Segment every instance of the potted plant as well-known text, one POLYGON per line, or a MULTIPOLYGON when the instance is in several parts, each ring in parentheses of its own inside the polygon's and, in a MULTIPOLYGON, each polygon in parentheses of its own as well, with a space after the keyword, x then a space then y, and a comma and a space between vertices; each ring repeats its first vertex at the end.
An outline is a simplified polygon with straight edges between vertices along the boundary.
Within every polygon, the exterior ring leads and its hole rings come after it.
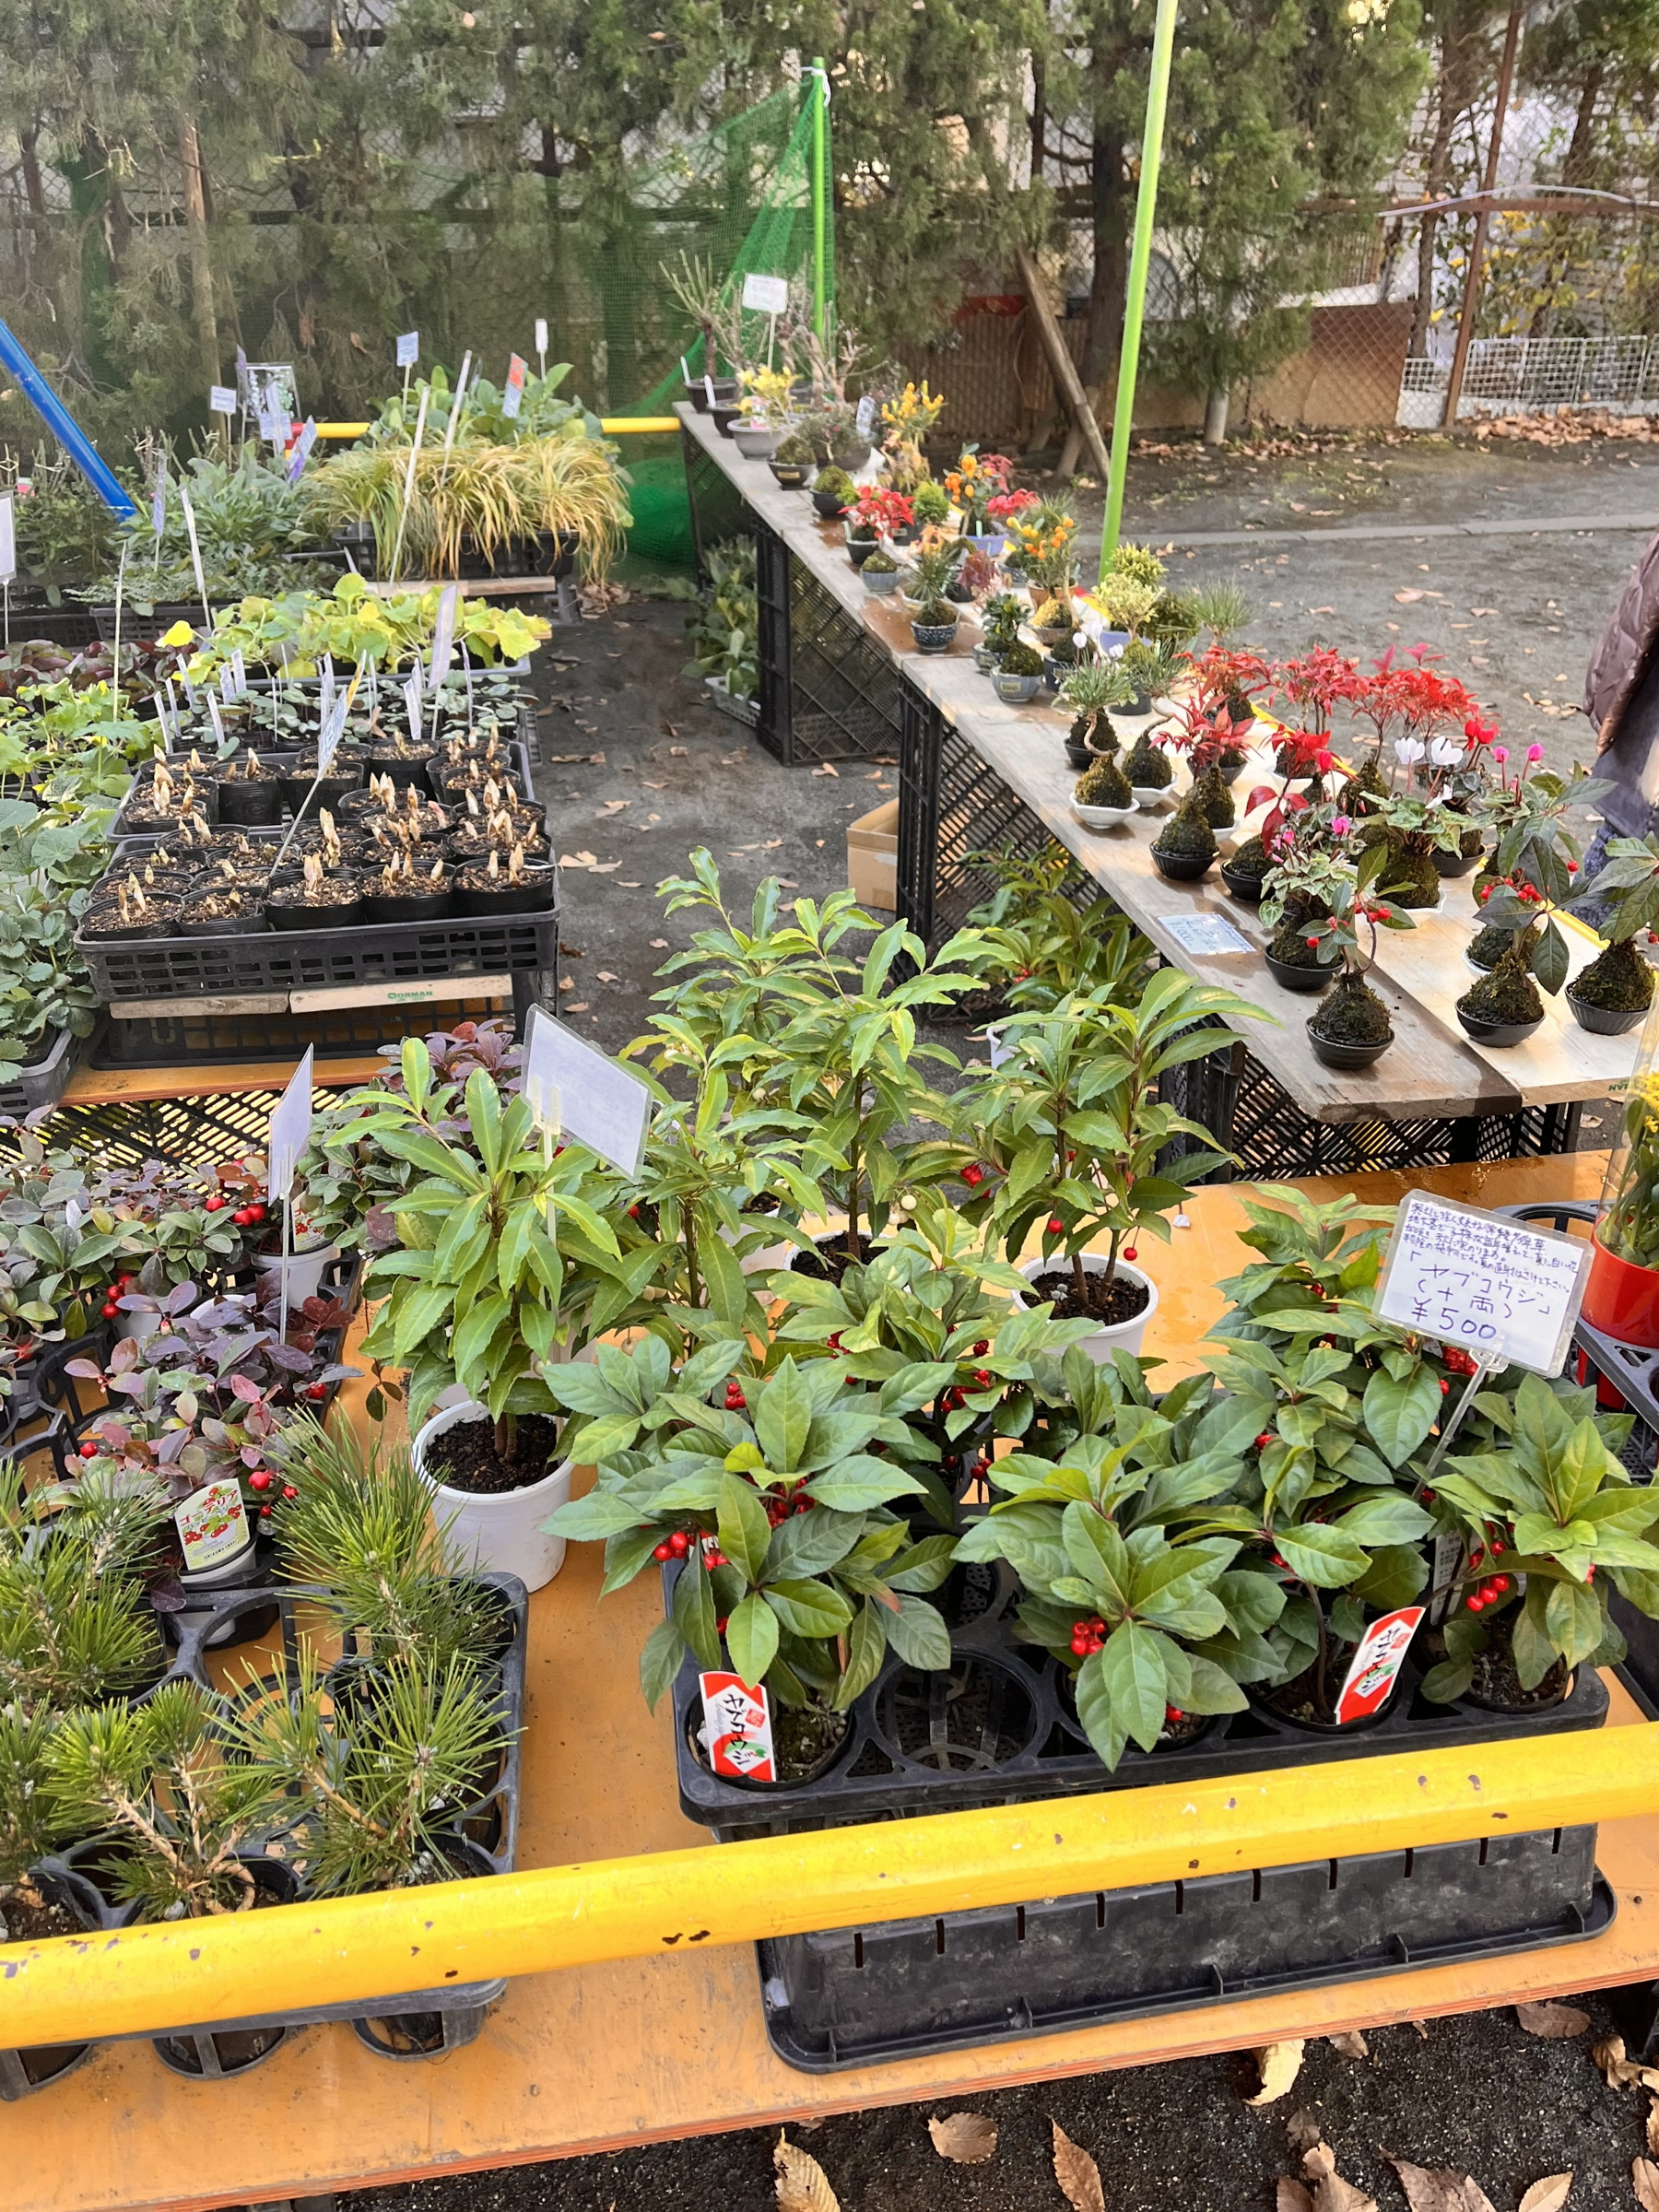
POLYGON ((1071 709, 1073 717, 1065 741, 1067 763, 1078 771, 1087 771, 1099 752, 1117 749, 1118 739, 1110 718, 1112 709, 1123 704, 1130 694, 1131 683, 1118 660, 1106 660, 1074 667, 1060 688, 1060 704, 1071 709))
POLYGON ((1621 1342, 1659 1349, 1659 1083, 1654 1065, 1659 1060, 1659 1018, 1650 1015, 1638 1048, 1635 1065, 1622 1089, 1622 1112, 1603 1188, 1601 1214, 1594 1232, 1594 1255, 1582 1309, 1583 1320, 1621 1342))
POLYGON ((1207 1133, 1158 1098, 1159 1077, 1169 1069, 1230 1044, 1232 1031, 1207 1024, 1257 1011, 1228 990, 1198 983, 1171 968, 1150 978, 1136 1006, 1113 1004, 1108 991, 1075 995, 1048 1012, 1015 1015, 1001 1029, 1004 1059, 964 1104, 989 1136, 1000 1172, 993 1203, 997 1231, 1011 1260, 1041 1223, 1041 1257, 1020 1265, 1036 1299, 1051 1301, 1058 1318, 1089 1318, 1097 1329, 1083 1344, 1091 1359, 1110 1362, 1116 1349, 1136 1353, 1157 1302, 1156 1288, 1134 1264, 1142 1233, 1169 1239, 1164 1215, 1179 1207, 1183 1190, 1223 1157, 1200 1148, 1159 1165, 1159 1156, 1181 1136, 1209 1143, 1207 1133))
POLYGON ((1136 811, 1135 796, 1113 751, 1104 753, 1075 783, 1071 809, 1079 822, 1088 829, 1107 829, 1132 818, 1136 811))
POLYGON ((771 472, 781 487, 786 488, 804 488, 814 465, 813 449, 809 441, 797 431, 792 431, 782 440, 771 460, 771 472))
MULTIPOLYGON (((935 1391, 931 1371, 905 1370, 877 1389, 856 1382, 836 1359, 796 1359, 785 1351, 769 1374, 755 1374, 743 1340, 709 1344, 676 1374, 660 1342, 650 1337, 613 1363, 628 1411, 593 1416, 585 1443, 600 1468, 595 1490, 554 1515, 558 1534, 606 1543, 606 1587, 615 1590, 654 1567, 674 1572, 668 1615, 653 1630, 641 1656, 641 1683, 653 1707, 689 1657, 704 1671, 730 1668, 771 1700, 779 1779, 799 1780, 828 1768, 848 1738, 847 1707, 877 1676, 889 1643, 909 1665, 932 1669, 948 1663, 949 1633, 927 1596, 948 1574, 949 1537, 915 1540, 889 1506, 925 1492, 905 1462, 925 1449, 903 1417, 935 1391)), ((589 1379, 563 1375, 559 1383, 576 1401, 594 1394, 589 1379)))
MULTIPOLYGON (((77 1894, 78 1877, 65 1878, 61 1870, 42 1871, 39 1863, 83 1833, 76 1819, 65 1815, 52 1796, 50 1758, 60 1717, 46 1707, 25 1708, 12 1701, 0 1708, 0 1944, 36 1940, 53 1936, 78 1934, 98 1922, 94 1901, 77 1894)), ((67 2069, 61 2063, 49 2070, 52 2076, 67 2069)), ((76 2056, 88 2046, 68 2046, 76 2056)))
POLYGON ((1524 932, 1516 932, 1490 974, 1478 981, 1456 1001, 1456 1011, 1464 1029, 1475 1041, 1490 1048, 1510 1048, 1522 1042, 1540 1027, 1546 1011, 1528 967, 1529 952, 1524 932))
POLYGON ((975 649, 975 664, 982 673, 990 674, 1017 642, 1025 610, 1020 600, 1011 594, 1003 591, 988 598, 982 611, 982 643, 975 649))
POLYGON ((843 513, 858 496, 857 488, 843 467, 819 467, 814 480, 810 495, 816 512, 824 520, 834 520, 843 513))
POLYGON ((898 591, 901 573, 899 563, 893 556, 877 547, 860 563, 859 573, 865 589, 873 594, 885 596, 898 591))
POLYGON ((403 1044, 403 1092, 384 1094, 362 1135, 420 1170, 422 1178, 401 1194, 397 1209, 404 1247, 375 1259, 367 1277, 372 1290, 390 1289, 362 1346, 366 1356, 406 1368, 415 1466, 433 1487, 456 1564, 512 1571, 534 1589, 552 1577, 552 1554, 537 1534, 547 1508, 568 1494, 571 1464, 559 1453, 558 1404, 542 1381, 542 1362, 576 1350, 582 1324, 571 1303, 585 1267, 601 1276, 620 1258, 615 1234, 594 1203, 601 1196, 591 1154, 537 1134, 523 1096, 504 1105, 495 1082, 480 1068, 468 1078, 464 1094, 469 1142, 457 1141, 438 1109, 424 1043, 413 1038, 403 1044))
POLYGON ((911 626, 913 639, 919 652, 930 654, 941 654, 948 651, 956 637, 959 618, 957 608, 945 597, 932 597, 924 602, 913 616, 911 626))
POLYGON ((1306 992, 1324 989, 1334 971, 1321 956, 1320 924, 1329 917, 1328 897, 1349 867, 1346 843, 1354 827, 1347 816, 1334 817, 1328 839, 1324 827, 1310 812, 1300 812, 1274 831, 1267 870, 1262 880, 1260 908, 1262 921, 1271 933, 1264 956, 1270 971, 1284 989, 1306 992))
POLYGON ((885 537, 893 545, 908 544, 913 535, 914 508, 912 499, 884 486, 869 486, 859 488, 845 524, 849 541, 885 537))
POLYGON ((1174 770, 1167 753, 1156 741, 1149 726, 1141 731, 1124 762, 1124 771, 1139 806, 1147 811, 1157 811, 1166 800, 1173 781, 1174 770))
POLYGON ((1151 850, 1155 864, 1161 874, 1172 881, 1194 882, 1200 880, 1218 858, 1218 848, 1199 795, 1191 788, 1173 815, 1165 822, 1151 850))
POLYGON ((1440 1701, 1461 1698, 1500 1710, 1535 1710, 1565 1700, 1577 1665, 1616 1665, 1625 1655, 1623 1639, 1607 1616, 1610 1588, 1648 1616, 1659 1606, 1659 1548, 1652 1540, 1659 1500, 1649 1485, 1635 1485, 1588 1415, 1567 1405, 1543 1378, 1527 1372, 1520 1381, 1512 1406, 1488 1408, 1500 1431, 1489 1450, 1449 1455, 1434 1477, 1435 1514, 1442 1530, 1459 1538, 1457 1563, 1439 1590, 1452 1603, 1438 1639, 1444 1655, 1423 1677, 1423 1694, 1440 1701))
POLYGON ((1368 971, 1375 966, 1378 928, 1412 929, 1411 918, 1379 897, 1373 888, 1387 861, 1386 848, 1372 846, 1333 871, 1322 894, 1328 913, 1308 928, 1322 961, 1341 961, 1335 989, 1308 1019, 1307 1031, 1317 1058, 1326 1066, 1353 1071, 1372 1065, 1394 1040, 1388 1007, 1369 981, 1368 971), (1359 929, 1369 931, 1369 954, 1360 950, 1359 929))
POLYGON ((1058 612, 1050 628, 1054 636, 1071 636, 1075 624, 1071 603, 1076 567, 1077 518, 1058 501, 1041 500, 1008 520, 1009 552, 1031 587, 1034 601, 1057 605, 1058 612))
POLYGON ((1043 666, 1041 656, 1033 648, 1017 641, 1002 653, 999 663, 992 671, 993 685, 998 698, 1010 704, 1024 705, 1033 698, 1042 680, 1043 666))
POLYGON ((745 394, 739 403, 739 419, 731 428, 732 440, 744 457, 771 460, 790 431, 787 412, 794 379, 787 371, 759 368, 744 370, 740 374, 745 394))
POLYGON ((879 411, 883 430, 884 473, 888 483, 900 493, 912 493, 930 475, 922 444, 937 421, 946 403, 943 394, 932 394, 924 379, 920 386, 910 381, 893 399, 882 402, 879 411))
POLYGON ((912 496, 913 522, 917 528, 937 528, 947 523, 950 512, 950 501, 946 488, 928 477, 918 483, 912 496))
MULTIPOLYGON (((1005 523, 1008 511, 1006 505, 1013 464, 1006 455, 980 453, 977 446, 969 446, 962 451, 955 469, 947 473, 943 487, 960 512, 962 535, 979 549, 994 559, 1006 545, 1005 523), (995 518, 989 511, 993 500, 1000 503, 995 518)), ((1034 504, 1034 495, 1025 494, 1024 500, 1034 504)))
POLYGON ((1574 903, 1583 906, 1606 941, 1604 951, 1566 985, 1566 999, 1581 1027, 1598 1034, 1622 1034, 1641 1022, 1654 999, 1654 968, 1637 949, 1638 937, 1645 931, 1651 943, 1659 919, 1659 840, 1650 836, 1642 840, 1618 838, 1607 841, 1605 866, 1574 903))

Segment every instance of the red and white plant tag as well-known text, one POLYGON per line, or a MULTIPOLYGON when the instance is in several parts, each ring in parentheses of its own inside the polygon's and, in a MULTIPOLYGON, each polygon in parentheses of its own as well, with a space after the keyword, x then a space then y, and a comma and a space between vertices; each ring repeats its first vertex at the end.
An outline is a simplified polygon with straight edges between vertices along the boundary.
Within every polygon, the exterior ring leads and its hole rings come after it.
POLYGON ((737 1675, 727 1672, 710 1672, 700 1675, 708 1754, 713 1773, 724 1778, 765 1782, 776 1782, 770 1702, 764 1685, 750 1688, 737 1675))
POLYGON ((186 1572, 216 1566, 243 1549, 251 1537, 239 1484, 235 1479, 217 1480, 195 1492, 176 1509, 173 1518, 182 1549, 186 1572))
POLYGON ((1339 1724, 1368 1717, 1381 1709, 1394 1687, 1417 1629, 1425 1616, 1425 1606, 1407 1606, 1378 1618, 1366 1630, 1356 1651, 1335 1706, 1335 1719, 1339 1724))

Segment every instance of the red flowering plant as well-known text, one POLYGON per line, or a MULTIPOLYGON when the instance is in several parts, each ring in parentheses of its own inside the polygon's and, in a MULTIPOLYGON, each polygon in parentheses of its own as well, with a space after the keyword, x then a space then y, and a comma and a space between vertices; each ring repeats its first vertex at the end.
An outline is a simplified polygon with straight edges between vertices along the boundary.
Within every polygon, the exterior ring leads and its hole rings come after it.
POLYGON ((1020 488, 999 493, 987 500, 985 516, 990 531, 994 532, 1004 527, 1018 516, 1039 503, 1036 494, 1028 489, 1020 488))
POLYGON ((850 535, 857 538, 889 536, 912 527, 914 523, 914 505, 912 497, 884 486, 870 486, 860 488, 858 496, 851 510, 850 535))

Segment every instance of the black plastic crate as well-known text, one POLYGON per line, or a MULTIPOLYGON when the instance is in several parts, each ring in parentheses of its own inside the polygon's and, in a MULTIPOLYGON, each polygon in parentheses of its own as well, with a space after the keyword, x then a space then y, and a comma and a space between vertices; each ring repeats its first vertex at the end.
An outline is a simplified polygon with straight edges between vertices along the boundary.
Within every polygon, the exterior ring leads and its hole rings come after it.
POLYGON ((853 1704, 849 1741, 831 1772, 803 1784, 740 1784, 717 1778, 700 1762, 691 1740, 702 1719, 697 1666, 688 1661, 673 1686, 676 1750, 681 1810, 724 1841, 808 1832, 826 1828, 1294 1767, 1594 1729, 1605 1722, 1609 1694, 1594 1669, 1581 1666, 1571 1696, 1557 1707, 1528 1714, 1490 1712, 1470 1703, 1431 1704, 1419 1694, 1420 1670, 1407 1659, 1398 1694, 1380 1722, 1328 1734, 1305 1730, 1258 1709, 1218 1717, 1197 1741, 1146 1753, 1132 1744, 1111 1773, 1087 1743, 1055 1662, 1037 1647, 1015 1642, 1009 1626, 1018 1587, 1007 1570, 970 1569, 969 1592, 988 1598, 983 1613, 954 1632, 951 1668, 926 1674, 889 1655, 876 1683, 853 1704))
POLYGON ((41 1058, 22 1066, 16 1080, 0 1085, 0 1116, 18 1118, 55 1106, 62 1098, 71 1077, 86 1053, 88 1041, 76 1037, 69 1030, 50 1031, 47 1050, 41 1058))
MULTIPOLYGON (((504 747, 512 779, 520 796, 533 804, 535 798, 529 749, 518 736, 507 741, 504 747)), ((129 830, 124 826, 124 808, 113 826, 112 835, 118 841, 111 867, 117 867, 129 850, 147 850, 161 840, 153 833, 129 830)), ((300 757, 299 748, 273 747, 267 750, 255 743, 253 747, 262 761, 283 773, 292 773, 300 757)), ((342 747, 335 759, 346 767, 367 767, 356 748, 342 747)), ((225 764, 218 759, 203 755, 203 773, 213 782, 215 769, 225 764)), ((187 760, 190 746, 167 756, 172 763, 187 760)), ((218 827, 233 830, 240 825, 221 821, 218 827)), ((268 828, 258 831, 267 838, 273 833, 268 828)), ((234 759, 238 754, 234 751, 224 759, 234 759)))
MULTIPOLYGON (((90 1104, 69 1103, 56 1109, 41 1133, 49 1145, 88 1147, 115 1164, 136 1167, 151 1157, 205 1162, 228 1160, 265 1149, 270 1115, 281 1094, 270 1090, 250 1089, 150 1100, 120 1100, 90 1104)), ((313 1093, 320 1111, 334 1103, 334 1094, 321 1087, 313 1093)), ((16 1150, 16 1143, 0 1131, 0 1149, 16 1150)))
MULTIPOLYGON (((505 1990, 504 1979, 493 1979, 370 1999, 215 2021, 183 2021, 109 2041, 149 2041, 169 2070, 203 2079, 236 2077, 276 2051, 289 2028, 331 2021, 347 2021, 366 2046, 395 2060, 440 2055, 475 2040, 489 2009, 505 1990)), ((448 1824, 448 1831, 477 1861, 478 1872, 509 1873, 515 1865, 521 1792, 528 1595, 521 1580, 509 1574, 487 1571, 477 1578, 500 1593, 512 1614, 512 1638, 502 1658, 500 1701, 508 1744, 500 1771, 479 1798, 448 1824)), ((265 1614, 276 1618, 290 1665, 300 1652, 300 1614, 316 1605, 317 1593, 301 1584, 229 1590, 198 1609, 194 1602, 167 1679, 187 1679, 216 1690, 206 1656, 210 1638, 227 1623, 265 1614)), ((53 2047, 53 2051, 0 2053, 0 2100, 14 2100, 66 2076, 95 2045, 53 2047)), ((72 1850, 64 1859, 43 1862, 47 1873, 75 1877, 78 1895, 101 1926, 112 1931, 133 1924, 133 1908, 112 1905, 88 1886, 72 1850)))
POLYGON ((98 1069, 171 1068, 183 1064, 260 1063, 300 1055, 311 1046, 318 1061, 359 1056, 409 1036, 453 1029, 458 1022, 504 1017, 518 1012, 519 985, 527 983, 526 1001, 551 998, 553 983, 523 971, 514 972, 512 998, 476 994, 455 998, 412 997, 402 1004, 295 1013, 288 1011, 239 1015, 182 1013, 107 1019, 94 1044, 90 1064, 98 1069))
POLYGON ((1605 1932, 1618 1911, 1612 1891, 1594 1868, 1595 1827, 1578 1827, 1097 1891, 1013 1905, 765 1940, 757 1947, 767 2035, 779 2056, 799 2071, 831 2071, 1317 1986, 1583 1941, 1605 1932))

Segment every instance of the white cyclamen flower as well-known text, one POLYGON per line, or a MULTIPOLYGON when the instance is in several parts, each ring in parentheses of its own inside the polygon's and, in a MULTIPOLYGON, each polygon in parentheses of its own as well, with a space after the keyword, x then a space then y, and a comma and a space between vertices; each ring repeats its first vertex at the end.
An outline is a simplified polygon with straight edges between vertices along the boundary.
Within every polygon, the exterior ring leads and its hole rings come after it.
POLYGON ((1424 759, 1426 747, 1421 741, 1414 738, 1401 737, 1394 742, 1394 749, 1397 760, 1403 765, 1412 766, 1424 759))
POLYGON ((1432 766, 1446 767, 1455 764, 1462 758, 1464 747, 1450 737, 1441 736, 1433 741, 1429 747, 1428 758, 1432 766))

